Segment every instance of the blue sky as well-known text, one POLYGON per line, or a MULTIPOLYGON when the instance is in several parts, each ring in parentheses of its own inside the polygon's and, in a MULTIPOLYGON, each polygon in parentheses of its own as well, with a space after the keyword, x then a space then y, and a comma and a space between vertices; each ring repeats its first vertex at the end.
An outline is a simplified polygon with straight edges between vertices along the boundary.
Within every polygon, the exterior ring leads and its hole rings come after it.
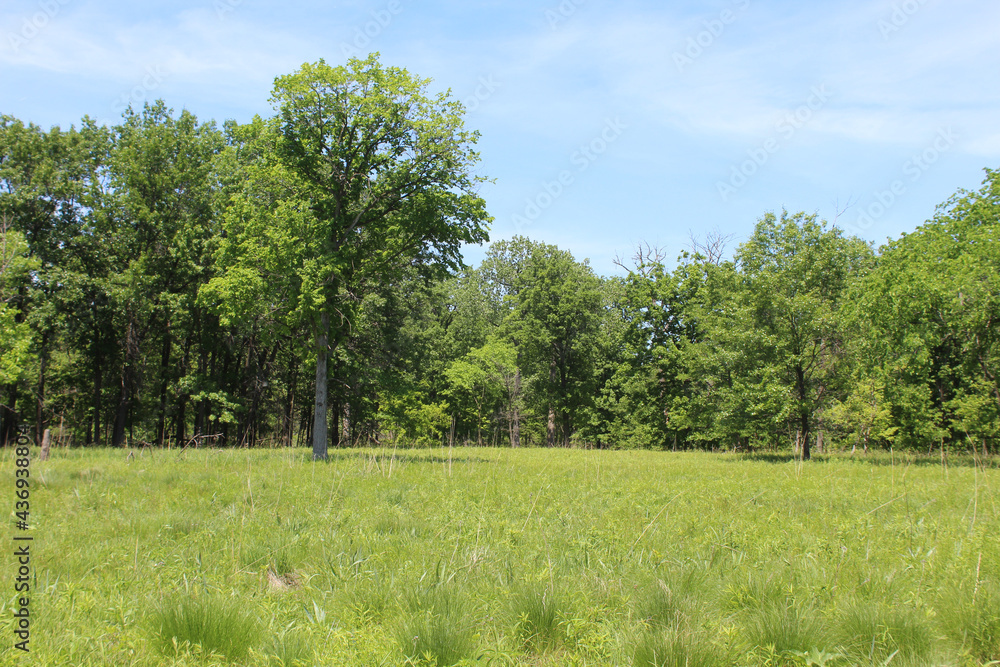
MULTIPOLYGON (((741 242, 764 212, 786 210, 812 212, 876 244, 921 225, 955 190, 978 188, 984 167, 1000 168, 1000 4, 992 0, 851 0, 818 3, 754 0, 675 2, 572 0, 529 1, 373 0, 344 1, 180 0, 134 3, 82 0, 6 0, 0 10, 0 112, 44 126, 69 126, 85 116, 116 123, 125 105, 163 97, 174 109, 186 108, 203 119, 244 121, 273 112, 268 100, 274 78, 323 57, 330 64, 378 50, 384 63, 403 67, 467 102, 467 125, 482 132, 480 173, 496 180, 481 190, 493 218, 492 239, 522 234, 571 250, 578 259, 589 258, 599 274, 616 273, 615 256, 630 257, 638 242, 662 247, 671 259, 688 245, 690 235, 717 229, 741 242)), ((469 247, 466 260, 476 264, 485 251, 469 247)))

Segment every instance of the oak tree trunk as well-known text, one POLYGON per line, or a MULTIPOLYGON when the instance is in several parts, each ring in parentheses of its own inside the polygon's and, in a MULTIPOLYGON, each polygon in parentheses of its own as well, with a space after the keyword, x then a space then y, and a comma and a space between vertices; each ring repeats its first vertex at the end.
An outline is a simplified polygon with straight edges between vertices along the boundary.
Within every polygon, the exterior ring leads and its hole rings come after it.
POLYGON ((317 351, 314 421, 312 442, 313 446, 313 460, 323 460, 327 459, 328 437, 327 412, 327 372, 329 345, 329 315, 324 312, 321 316, 316 339, 317 351))
POLYGON ((168 374, 172 344, 171 336, 168 331, 164 336, 164 343, 161 355, 160 378, 160 389, 159 402, 157 416, 157 428, 156 441, 159 446, 164 446, 166 437, 166 412, 169 381, 168 374))

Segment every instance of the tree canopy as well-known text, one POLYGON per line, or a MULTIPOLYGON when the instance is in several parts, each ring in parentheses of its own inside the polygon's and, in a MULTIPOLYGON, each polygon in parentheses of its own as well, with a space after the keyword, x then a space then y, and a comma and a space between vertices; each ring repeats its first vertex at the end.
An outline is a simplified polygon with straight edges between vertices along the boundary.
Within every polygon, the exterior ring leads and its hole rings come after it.
POLYGON ((331 67, 322 60, 276 80, 272 99, 278 115, 269 120, 255 120, 252 129, 234 134, 254 145, 243 147, 245 184, 234 196, 229 211, 223 273, 211 288, 232 315, 246 308, 247 301, 257 302, 268 284, 297 297, 289 314, 307 322, 315 339, 316 368, 313 443, 313 458, 327 457, 328 356, 349 337, 357 322, 360 291, 367 282, 386 279, 412 265, 436 271, 459 268, 461 243, 478 243, 487 239, 485 202, 474 192, 478 181, 471 171, 479 157, 471 148, 478 136, 463 129, 461 105, 444 93, 431 99, 426 94, 429 81, 413 77, 403 69, 382 66, 374 54, 365 60, 351 59, 345 66, 331 67), (262 259, 282 274, 272 281, 260 272, 262 259))
POLYGON ((41 431, 59 424, 59 437, 77 444, 196 446, 308 445, 319 460, 331 446, 460 444, 728 450, 791 449, 803 458, 835 447, 996 450, 1000 429, 1000 172, 987 169, 981 189, 957 192, 912 232, 877 248, 810 214, 782 211, 762 214, 749 237, 730 252, 719 234, 698 240, 670 261, 666 250, 643 245, 617 276, 602 276, 565 249, 521 236, 495 240, 478 267, 463 264, 462 246, 486 242, 490 217, 479 191, 477 132, 465 129, 463 105, 403 69, 383 65, 376 54, 335 67, 319 60, 274 81, 273 116, 217 126, 159 101, 126 111, 118 125, 105 128, 84 117, 78 127, 46 130, 4 115, 0 124, 0 437, 8 443, 19 424, 41 431))

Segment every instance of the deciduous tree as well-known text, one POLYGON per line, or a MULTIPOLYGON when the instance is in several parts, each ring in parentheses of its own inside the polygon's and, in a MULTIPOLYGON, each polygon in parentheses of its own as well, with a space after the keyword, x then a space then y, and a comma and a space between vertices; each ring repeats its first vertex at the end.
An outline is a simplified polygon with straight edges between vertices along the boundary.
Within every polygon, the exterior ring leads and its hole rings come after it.
MULTIPOLYGON (((328 361, 333 350, 351 335, 358 302, 357 287, 376 277, 385 281, 398 267, 410 264, 457 269, 461 264, 460 245, 485 241, 488 216, 476 189, 478 180, 471 172, 479 157, 472 149, 478 135, 463 128, 463 106, 446 94, 428 96, 429 80, 416 78, 403 69, 382 66, 375 54, 364 60, 352 59, 344 66, 333 67, 322 61, 303 65, 299 71, 276 79, 272 100, 278 113, 268 130, 276 133, 276 152, 281 164, 298 181, 286 205, 302 213, 300 230, 295 236, 296 252, 286 268, 299 282, 300 299, 297 305, 314 334, 316 358, 313 458, 322 460, 327 454, 328 361)), ((252 262, 243 257, 231 266, 253 273, 252 262)))

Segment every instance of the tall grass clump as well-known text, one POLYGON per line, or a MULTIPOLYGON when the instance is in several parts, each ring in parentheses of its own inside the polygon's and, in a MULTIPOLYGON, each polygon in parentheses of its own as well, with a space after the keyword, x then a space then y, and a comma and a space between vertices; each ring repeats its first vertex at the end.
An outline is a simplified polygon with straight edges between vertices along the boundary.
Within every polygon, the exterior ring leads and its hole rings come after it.
POLYGON ((517 633, 523 644, 539 651, 559 644, 564 638, 564 629, 560 621, 568 608, 563 596, 554 588, 542 584, 537 586, 523 585, 515 590, 511 602, 511 611, 516 619, 517 633))
POLYGON ((449 586, 437 585, 409 597, 410 612, 401 619, 396 632, 398 644, 408 660, 443 667, 457 664, 464 659, 473 657, 477 648, 475 630, 468 603, 456 590, 449 586))
POLYGON ((635 647, 632 663, 633 667, 722 667, 731 663, 723 653, 713 647, 706 638, 697 636, 678 625, 672 627, 645 633, 635 647))
POLYGON ((667 576, 663 579, 658 579, 639 594, 635 608, 638 616, 641 620, 654 626, 666 627, 691 616, 698 607, 704 607, 711 593, 706 583, 707 577, 705 571, 691 567, 667 576))
POLYGON ((770 601, 760 608, 747 614, 744 630, 745 637, 751 649, 767 648, 780 655, 790 655, 814 649, 827 649, 830 642, 823 623, 813 610, 798 603, 787 597, 784 601, 770 601))
POLYGON ((919 665, 928 658, 932 645, 930 629, 915 610, 872 601, 851 603, 840 615, 838 626, 839 643, 852 661, 879 664, 889 661, 894 664, 906 663, 919 665))
POLYGON ((305 667, 311 664, 314 655, 314 651, 307 638, 300 633, 287 632, 272 638, 270 645, 266 647, 265 652, 268 667, 305 667))
POLYGON ((731 611, 759 609, 783 604, 787 598, 787 592, 783 585, 784 579, 781 574, 774 572, 752 571, 747 574, 746 582, 731 583, 727 586, 728 600, 728 607, 731 611))
POLYGON ((993 581, 985 582, 971 593, 957 588, 943 604, 943 624, 948 634, 961 648, 964 653, 981 664, 987 664, 1000 660, 1000 585, 993 581))
POLYGON ((175 655, 179 652, 198 645, 203 652, 219 654, 232 661, 244 660, 258 637, 259 627, 257 621, 243 609, 244 605, 234 599, 217 596, 201 596, 166 603, 153 614, 153 626, 160 649, 165 655, 175 655))

